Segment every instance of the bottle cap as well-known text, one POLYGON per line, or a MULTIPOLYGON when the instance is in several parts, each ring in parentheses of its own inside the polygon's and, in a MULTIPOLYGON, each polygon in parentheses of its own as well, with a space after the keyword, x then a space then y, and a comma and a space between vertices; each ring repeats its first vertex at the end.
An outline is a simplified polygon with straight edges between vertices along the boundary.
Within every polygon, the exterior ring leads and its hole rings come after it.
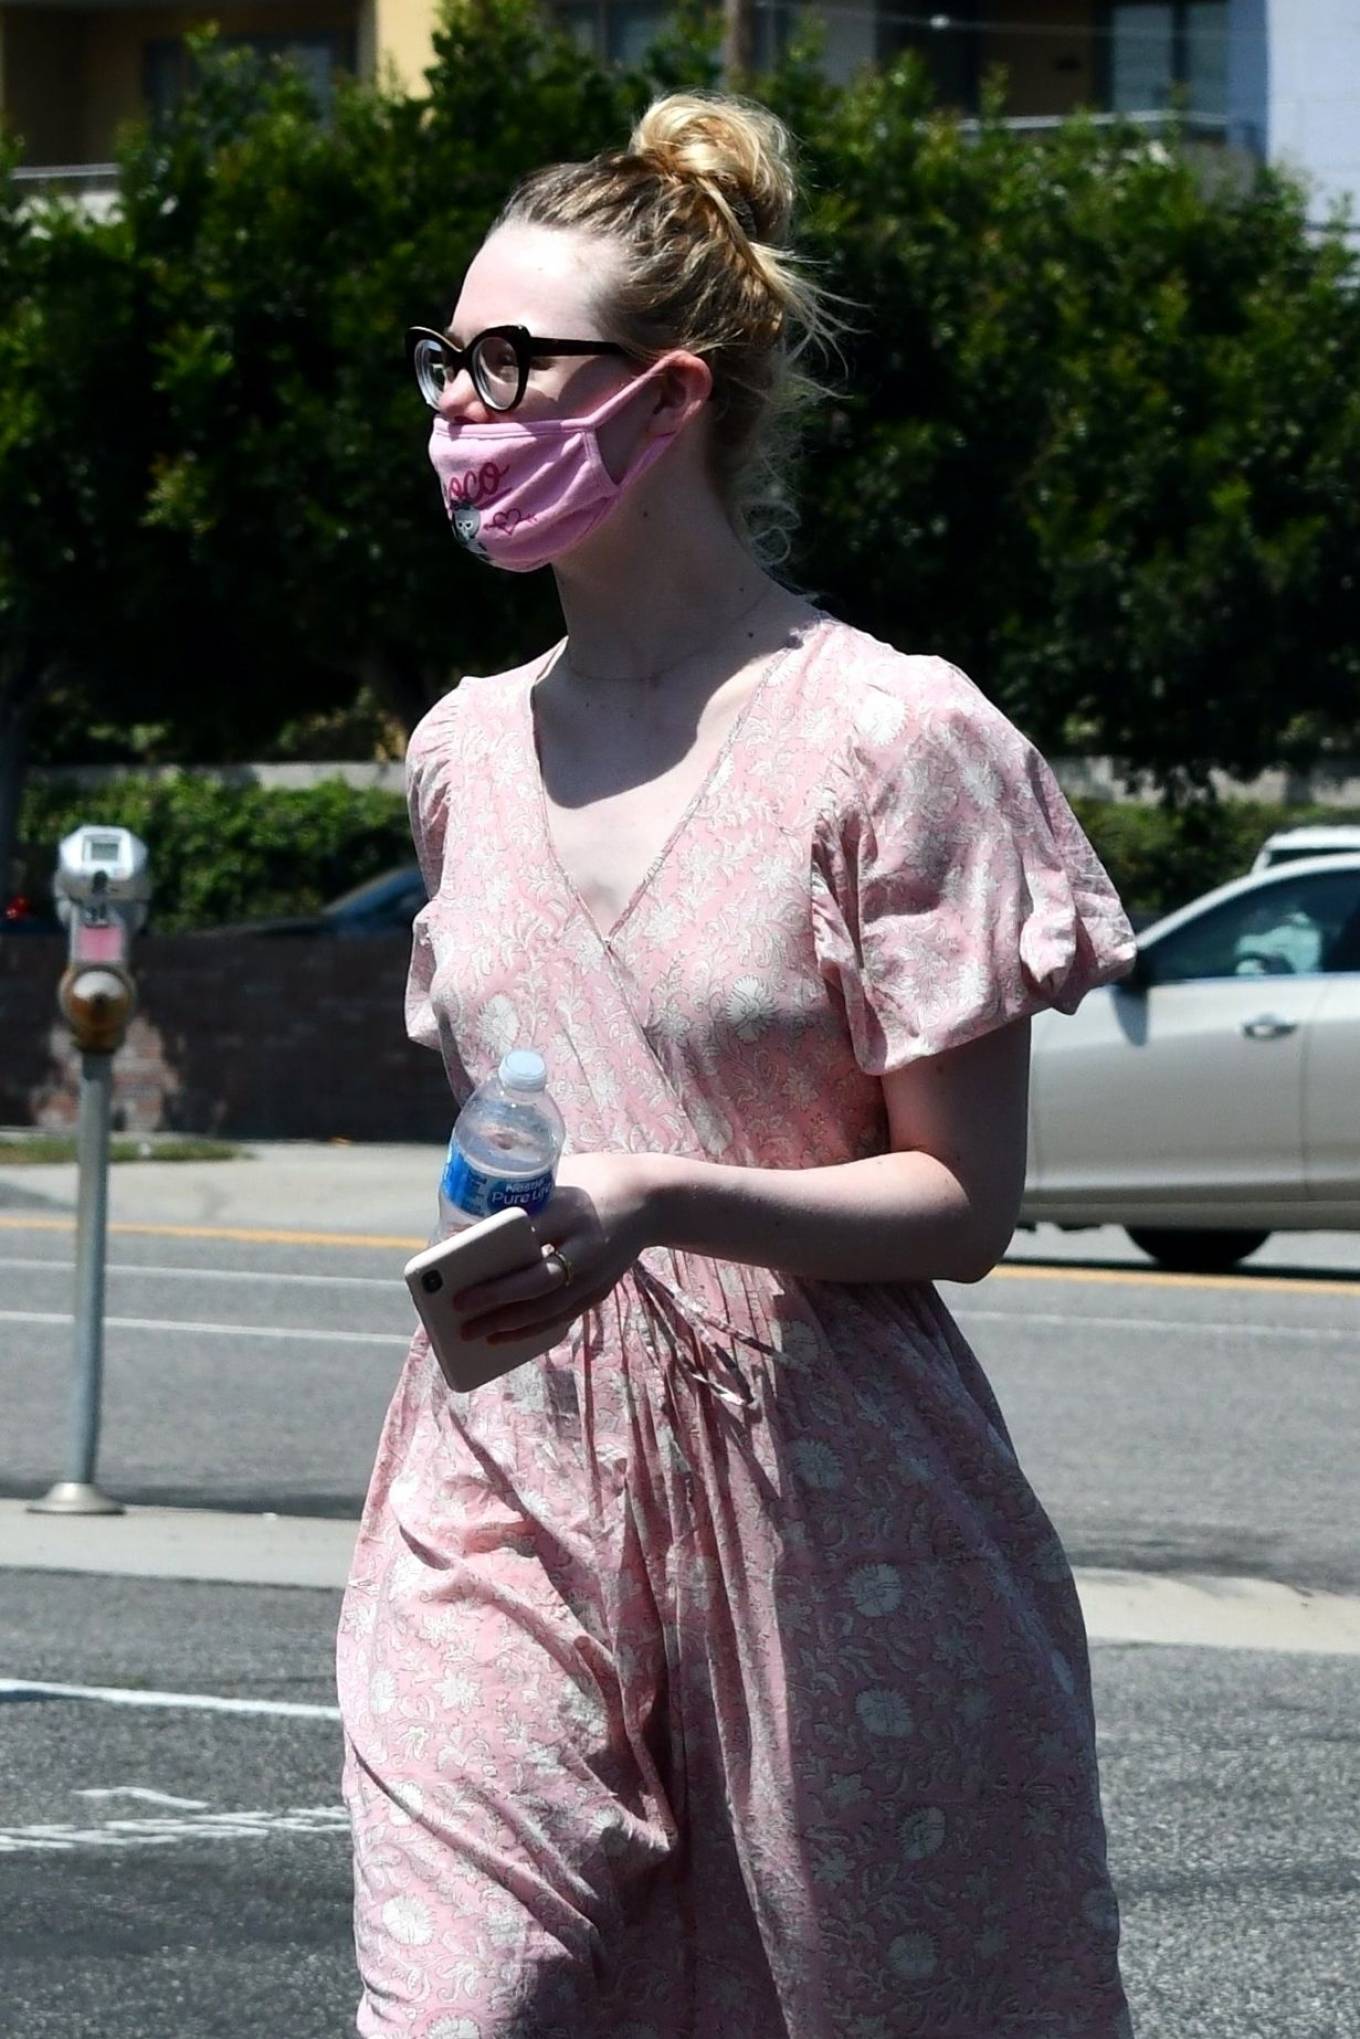
POLYGON ((501 1083, 510 1088, 528 1091, 540 1091, 546 1089, 546 1067, 543 1056, 537 1051, 530 1049, 517 1049, 507 1053, 500 1062, 498 1072, 501 1083))

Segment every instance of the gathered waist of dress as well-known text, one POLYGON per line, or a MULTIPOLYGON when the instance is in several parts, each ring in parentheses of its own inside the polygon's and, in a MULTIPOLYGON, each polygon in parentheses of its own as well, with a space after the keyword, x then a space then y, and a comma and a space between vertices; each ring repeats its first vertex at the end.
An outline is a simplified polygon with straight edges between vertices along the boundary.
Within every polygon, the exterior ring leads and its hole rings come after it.
POLYGON ((757 1376, 842 1367, 851 1354, 874 1348, 885 1354, 914 1354, 918 1362, 953 1367, 969 1350, 935 1285, 928 1281, 893 1283, 841 1283, 805 1278, 760 1266, 680 1253, 668 1248, 648 1248, 622 1278, 636 1295, 640 1329, 677 1359, 684 1372, 732 1407, 753 1408, 757 1401, 746 1370, 757 1376))
POLYGON ((644 1316, 687 1375, 731 1409, 750 1409, 756 1401, 733 1347, 776 1361, 781 1357, 780 1348, 739 1323, 730 1310, 722 1314, 699 1299, 683 1281, 673 1256, 665 1255, 660 1268, 644 1254, 629 1269, 644 1316))

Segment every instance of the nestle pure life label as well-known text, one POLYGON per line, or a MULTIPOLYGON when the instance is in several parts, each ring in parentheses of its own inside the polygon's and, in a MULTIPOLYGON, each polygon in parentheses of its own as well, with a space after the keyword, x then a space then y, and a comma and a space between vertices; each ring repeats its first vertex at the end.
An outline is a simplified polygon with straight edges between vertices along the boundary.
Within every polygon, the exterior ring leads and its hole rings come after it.
POLYGON ((442 1186, 444 1198, 452 1205, 476 1219, 482 1219, 506 1208, 518 1206, 531 1213, 545 1205, 553 1192, 554 1176, 551 1168, 536 1175, 508 1180, 503 1176, 485 1173, 473 1166, 459 1148, 449 1155, 444 1173, 442 1186))

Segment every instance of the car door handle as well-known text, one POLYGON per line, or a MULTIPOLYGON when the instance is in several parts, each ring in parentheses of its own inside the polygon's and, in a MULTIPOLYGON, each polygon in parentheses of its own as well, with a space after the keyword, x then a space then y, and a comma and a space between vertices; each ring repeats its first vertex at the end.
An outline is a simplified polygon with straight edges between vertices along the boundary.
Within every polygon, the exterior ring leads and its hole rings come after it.
POLYGON ((1246 1037, 1253 1039, 1272 1039, 1287 1035, 1297 1030, 1297 1022, 1287 1020, 1272 1014, 1265 1014, 1243 1023, 1241 1030, 1246 1037))

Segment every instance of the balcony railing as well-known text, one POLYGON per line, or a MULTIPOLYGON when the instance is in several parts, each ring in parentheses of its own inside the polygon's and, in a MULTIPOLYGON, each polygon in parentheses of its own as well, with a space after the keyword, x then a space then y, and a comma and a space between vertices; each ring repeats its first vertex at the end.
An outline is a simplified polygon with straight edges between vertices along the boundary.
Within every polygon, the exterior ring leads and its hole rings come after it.
POLYGON ((14 180, 22 185, 41 188, 49 186, 75 186, 82 192, 111 192, 117 188, 118 166, 112 163, 93 163, 89 164, 19 166, 13 172, 14 180))
POLYGON ((19 166, 11 172, 21 197, 31 202, 46 197, 65 198, 87 216, 99 220, 107 218, 116 211, 118 200, 118 165, 111 163, 19 166))
MULTIPOLYGON (((1176 124, 1188 135, 1196 140, 1220 140, 1226 137, 1228 126, 1227 115, 1191 112, 1177 113, 1162 109, 1121 112, 1087 112, 1085 116, 1094 126, 1107 127, 1129 124, 1155 131, 1176 124)), ((1060 129, 1074 117, 1073 113, 1003 116, 1000 125, 1018 132, 1041 132, 1060 129)), ((982 124, 975 116, 960 117, 959 126, 966 132, 977 132, 982 124)))

